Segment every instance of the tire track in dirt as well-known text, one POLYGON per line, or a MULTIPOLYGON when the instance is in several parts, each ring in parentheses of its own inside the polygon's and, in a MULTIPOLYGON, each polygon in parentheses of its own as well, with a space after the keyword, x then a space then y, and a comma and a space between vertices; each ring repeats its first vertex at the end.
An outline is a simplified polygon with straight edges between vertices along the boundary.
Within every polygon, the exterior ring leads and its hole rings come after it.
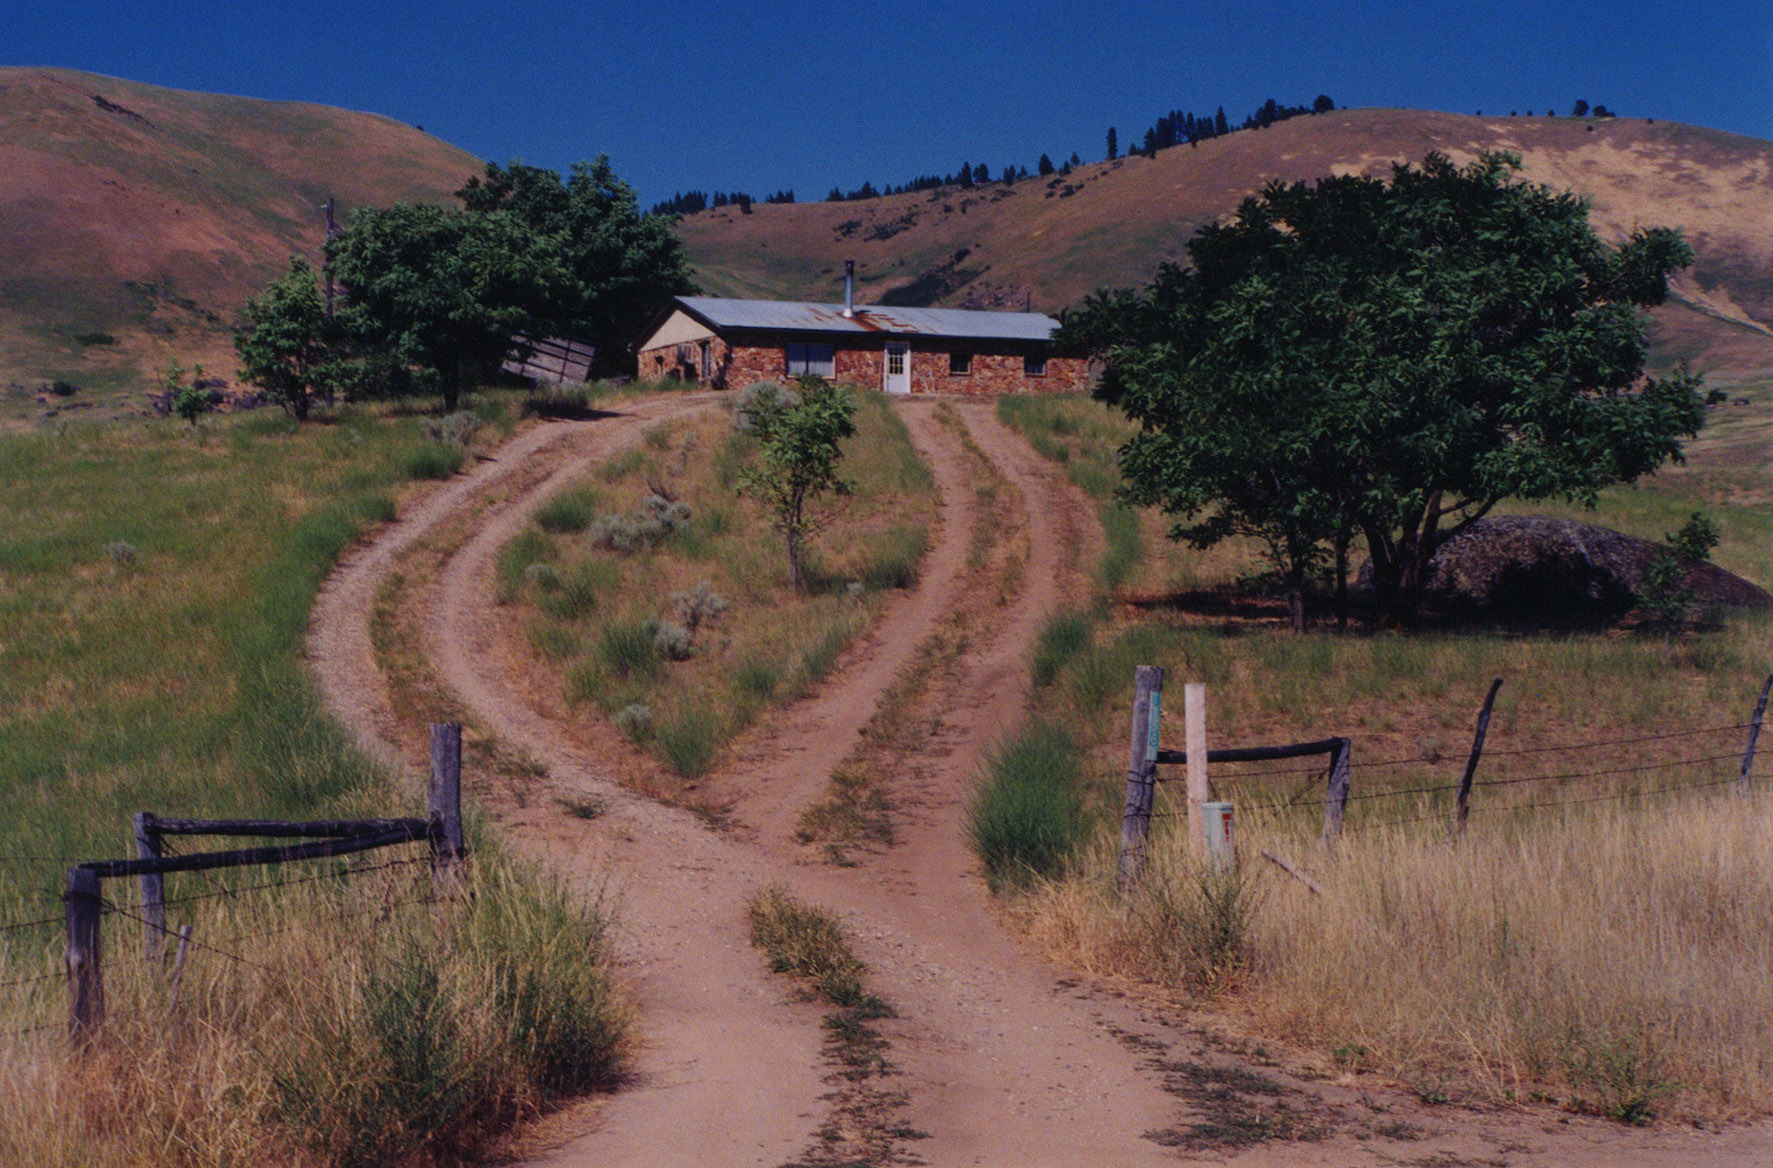
MULTIPOLYGON (((495 554, 551 493, 636 440, 648 426, 708 406, 705 394, 644 401, 614 418, 539 428, 505 445, 494 460, 425 499, 340 565, 317 601, 310 650, 330 711, 382 755, 396 757, 418 728, 394 726, 369 635, 369 613, 382 580, 418 542, 469 510, 471 532, 421 599, 432 665, 483 727, 545 763, 557 792, 597 796, 608 810, 591 823, 556 815, 507 826, 513 844, 617 905, 619 962, 639 1012, 634 1082, 595 1109, 595 1129, 532 1161, 539 1165, 777 1165, 801 1156, 828 1109, 819 1008, 797 999, 748 946, 745 901, 771 882, 843 913, 879 990, 901 1013, 882 1025, 910 1102, 898 1119, 928 1135, 903 1150, 928 1164, 1037 1165, 1174 1163, 1180 1154, 1143 1137, 1175 1123, 1186 1103, 1163 1093, 1151 1051, 1199 1041, 1126 998, 1081 990, 1025 951, 1000 927, 963 835, 964 808, 986 751, 1026 713, 1026 653, 1044 619, 1080 590, 1101 539, 1090 505, 981 403, 954 403, 969 435, 1019 491, 1029 550, 1019 594, 963 658, 958 700, 893 793, 901 842, 852 870, 817 865, 788 835, 929 627, 958 602, 974 508, 960 441, 923 401, 898 406, 942 493, 941 520, 915 592, 894 599, 816 693, 743 742, 719 780, 730 788, 738 831, 717 832, 691 814, 642 798, 615 783, 591 740, 525 702, 519 655, 509 652, 490 611, 495 554)), ((1265 1145, 1231 1157, 1238 1164, 1409 1162, 1426 1154, 1508 1163, 1758 1163, 1767 1147, 1747 1133, 1699 1148, 1679 1136, 1638 1142, 1591 1126, 1569 1134, 1526 1132, 1509 1116, 1461 1120, 1456 1138, 1422 1145, 1341 1137, 1308 1147, 1265 1145)))
MULTIPOLYGON (((519 842, 583 882, 614 879, 622 908, 618 942, 625 979, 637 1001, 641 1038, 635 1083, 606 1104, 595 1133, 541 1158, 540 1164, 776 1164, 797 1157, 826 1113, 820 1010, 792 999, 792 986, 767 974, 749 944, 745 903, 766 884, 783 883, 808 900, 823 901, 823 870, 805 866, 786 844, 788 830, 804 804, 814 799, 929 625, 954 602, 971 520, 971 499, 955 440, 937 433, 942 453, 933 462, 944 511, 915 592, 894 599, 814 696, 787 710, 772 730, 752 736, 713 783, 733 793, 736 832, 718 835, 692 816, 633 796, 606 780, 604 768, 571 730, 524 703, 516 656, 507 652, 487 605, 496 551, 522 528, 534 506, 584 471, 584 458, 561 467, 551 478, 492 513, 443 568, 427 617, 427 646, 435 668, 481 723, 546 765, 555 784, 603 798, 611 809, 589 829, 562 824, 525 828, 519 842)), ((591 457, 611 453, 628 434, 611 429, 591 457)))

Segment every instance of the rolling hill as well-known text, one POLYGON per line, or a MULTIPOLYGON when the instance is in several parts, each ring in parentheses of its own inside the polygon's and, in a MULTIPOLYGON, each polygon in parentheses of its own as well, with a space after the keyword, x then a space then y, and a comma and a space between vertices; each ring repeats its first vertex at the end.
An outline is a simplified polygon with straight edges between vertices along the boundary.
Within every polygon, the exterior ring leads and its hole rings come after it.
POLYGON ((1097 287, 1144 284, 1161 262, 1185 258, 1184 243, 1197 227, 1227 214, 1270 180, 1306 180, 1332 173, 1386 174, 1394 161, 1419 161, 1432 149, 1463 162, 1482 150, 1520 151, 1526 177, 1591 197, 1593 222, 1615 243, 1637 226, 1681 226, 1697 251, 1697 263, 1679 279, 1672 302, 1654 314, 1654 360, 1661 367, 1685 358, 1725 385, 1773 373, 1773 143, 1720 131, 1651 120, 1489 117, 1366 108, 1310 116, 1144 156, 1077 167, 1068 175, 847 202, 722 207, 683 218, 679 227, 705 289, 716 294, 826 300, 841 299, 842 259, 857 259, 860 299, 908 304, 1061 310, 1097 287))
MULTIPOLYGON (((1142 157, 1079 166, 1070 175, 849 202, 719 208, 683 218, 679 230, 710 293, 812 299, 840 298, 843 258, 858 259, 863 300, 954 306, 1064 308, 1098 286, 1143 283, 1161 261, 1182 258, 1188 235, 1270 181, 1384 170, 1436 148, 1460 159, 1497 147, 1521 151, 1530 178, 1589 194, 1601 232, 1617 240, 1636 226, 1681 225, 1700 256, 1654 325, 1657 364, 1688 358, 1720 385, 1773 376, 1773 142, 1656 120, 1491 118, 1396 110, 1351 110, 1300 118, 1142 157)), ((61 69, 0 67, 0 419, 96 404, 102 412, 139 409, 162 367, 174 359, 231 379, 235 364, 228 336, 243 303, 298 252, 316 257, 325 232, 321 204, 336 197, 342 218, 352 207, 415 199, 443 203, 481 165, 469 154, 394 119, 322 106, 179 91, 61 69), (82 388, 73 400, 49 399, 40 387, 57 378, 82 388)))
POLYGON ((298 252, 316 258, 326 230, 321 205, 336 197, 342 218, 350 207, 408 200, 443 201, 481 166, 469 153, 386 117, 314 105, 185 92, 60 69, 0 67, 0 384, 6 385, 6 414, 29 409, 41 382, 58 377, 83 388, 76 401, 140 405, 139 391, 170 360, 198 361, 231 380, 235 366, 228 331, 242 304, 298 252))

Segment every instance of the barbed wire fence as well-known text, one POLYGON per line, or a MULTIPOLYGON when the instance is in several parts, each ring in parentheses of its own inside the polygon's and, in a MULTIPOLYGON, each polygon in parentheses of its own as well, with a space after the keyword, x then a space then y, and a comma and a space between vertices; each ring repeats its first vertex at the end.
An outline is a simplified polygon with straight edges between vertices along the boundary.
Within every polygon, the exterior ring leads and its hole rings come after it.
POLYGON ((89 1039, 102 1026, 105 1016, 104 971, 126 948, 122 930, 140 928, 141 951, 124 962, 165 968, 171 958, 169 1010, 176 1009, 181 977, 192 950, 260 975, 277 972, 253 954, 254 946, 274 936, 314 926, 312 919, 289 917, 285 891, 296 887, 325 892, 344 917, 367 910, 383 921, 406 909, 439 904, 459 890, 465 856, 460 801, 461 730, 457 723, 431 726, 431 773, 428 788, 429 814, 423 818, 311 821, 163 819, 145 811, 132 817, 137 858, 101 860, 43 853, 0 854, 0 866, 50 869, 67 865, 62 913, 0 923, 0 971, 37 967, 43 971, 0 978, 0 1009, 15 1019, 34 1023, 0 1030, 0 1038, 18 1038, 63 1029, 75 1040, 89 1039), (173 838, 217 835, 301 840, 225 851, 186 851, 170 843, 173 838), (299 867, 270 879, 225 880, 226 869, 304 864, 316 860, 334 861, 319 871, 299 867), (194 914, 209 910, 211 929, 225 920, 237 926, 225 934, 194 936, 199 916, 175 928, 166 921, 169 906, 194 914), (364 863, 355 858, 371 852, 413 843, 428 845, 427 853, 364 863), (49 1006, 54 983, 66 983, 67 1021, 36 1021, 49 1006), (176 873, 199 880, 201 889, 167 897, 163 879, 176 873), (104 892, 104 881, 128 881, 139 893, 104 892), (402 888, 398 879, 408 868, 421 878, 402 888), (59 954, 55 933, 63 934, 59 954))
MULTIPOLYGON (((1463 761, 1434 754, 1355 761, 1352 739, 1336 738, 1284 746, 1201 750, 1214 769, 1188 768, 1186 801, 1168 795, 1175 782, 1159 766, 1188 764, 1190 752, 1204 745, 1204 725, 1198 743, 1191 730, 1188 750, 1163 750, 1158 744, 1163 670, 1143 665, 1135 671, 1133 733, 1122 834, 1121 874, 1123 890, 1139 873, 1152 820, 1185 822, 1191 847, 1214 855, 1214 847, 1231 848, 1229 839, 1216 842, 1206 809, 1231 806, 1213 799, 1234 799, 1247 813, 1280 818, 1320 804, 1324 809, 1323 840, 1440 824, 1449 839, 1459 837, 1473 815, 1488 823, 1610 803, 1625 811, 1648 811, 1681 799, 1730 789, 1743 796, 1770 773, 1757 745, 1773 682, 1768 676, 1746 720, 1654 733, 1638 733, 1578 742, 1485 748, 1490 719, 1502 678, 1493 680, 1478 717, 1470 752, 1463 761), (1292 762, 1291 758, 1319 756, 1324 761, 1292 762)), ((1199 694, 1204 724, 1204 688, 1199 694)))

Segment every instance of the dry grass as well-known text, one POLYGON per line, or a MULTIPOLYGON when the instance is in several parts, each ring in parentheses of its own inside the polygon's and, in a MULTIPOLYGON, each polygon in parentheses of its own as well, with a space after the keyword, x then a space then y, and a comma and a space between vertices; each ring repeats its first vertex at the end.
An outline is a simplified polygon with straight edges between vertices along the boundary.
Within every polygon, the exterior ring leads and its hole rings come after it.
POLYGON ((196 927, 175 1006, 166 963, 142 960, 139 925, 118 914, 106 918, 108 1022, 94 1044, 72 1049, 61 1035, 62 993, 6 1002, 0 1021, 9 1031, 41 1026, 0 1053, 0 1162, 36 1168, 272 1166, 425 1164, 493 1149, 509 1124, 564 1096, 612 1085, 623 1057, 627 1010, 612 994, 602 915, 577 909, 559 886, 490 856, 475 862, 460 896, 435 903, 424 864, 173 906, 174 921, 196 927))
MULTIPOLYGON (((1633 631, 1294 634, 1238 610, 1129 605, 1053 634, 1041 661, 1036 716, 1078 729, 1088 799, 1102 821, 1064 871, 1011 901, 1012 916, 1048 952, 1085 970, 1215 1002, 1265 1038, 1293 1042, 1348 1070, 1373 1070, 1412 1085, 1424 1099, 1542 1100, 1635 1123, 1659 1116, 1710 1120, 1773 1112, 1772 952, 1762 923, 1773 906, 1768 798, 1729 796, 1754 699, 1773 657, 1773 621, 1739 614, 1681 639, 1672 653, 1633 631), (1214 767, 1215 794, 1236 804, 1242 881, 1230 886, 1203 879, 1184 846, 1185 809, 1171 783, 1160 783, 1150 875, 1126 903, 1113 890, 1131 674, 1135 664, 1164 665, 1172 682, 1206 682, 1214 745, 1261 745, 1347 734, 1355 743, 1347 835, 1335 849, 1321 848, 1323 778, 1313 761, 1214 767), (1450 844, 1454 797, 1479 701, 1491 676, 1505 677, 1464 836, 1450 844), (1292 859, 1324 887, 1319 898, 1259 857, 1266 846, 1292 859)), ((1755 581, 1768 579, 1765 502, 1773 482, 1773 434, 1751 411, 1725 409, 1679 467, 1637 488, 1609 491, 1592 521, 1653 538, 1704 506, 1726 530, 1719 558, 1755 581)), ((1205 557, 1153 546, 1131 579, 1232 593, 1245 549, 1227 546, 1205 557)), ((1050 456, 1079 461, 1085 425, 1048 425, 1081 403, 1025 408, 1018 419, 1050 456)), ((1763 749, 1754 780, 1763 789, 1773 770, 1763 749)), ((1166 745, 1176 745, 1179 717, 1166 725, 1166 745)))
POLYGON ((1042 946, 1096 973, 1148 982, 1191 994, 1214 992, 1254 1030, 1308 1045, 1351 1068, 1377 1071, 1431 1094, 1499 1101, 1540 1099, 1639 1123, 1656 1115, 1720 1120, 1773 1111, 1772 941, 1763 925, 1773 907, 1773 802, 1761 797, 1692 799, 1650 807, 1573 807, 1510 830, 1473 830, 1455 844, 1420 828, 1368 832, 1334 850, 1260 820, 1240 826, 1239 852, 1246 869, 1239 926, 1214 935, 1180 829, 1158 835, 1148 880, 1129 904, 1119 901, 1111 887, 1113 841, 1104 833, 1076 873, 1018 902, 1017 917, 1042 946), (1324 889, 1320 898, 1259 860, 1267 846, 1300 863, 1324 889))

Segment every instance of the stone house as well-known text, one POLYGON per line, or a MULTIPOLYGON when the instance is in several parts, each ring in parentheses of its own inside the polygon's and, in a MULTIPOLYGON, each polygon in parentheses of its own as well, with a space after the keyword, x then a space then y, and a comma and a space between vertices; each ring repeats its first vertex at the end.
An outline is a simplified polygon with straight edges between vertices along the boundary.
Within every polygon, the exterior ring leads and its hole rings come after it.
POLYGON ((681 296, 662 312, 637 348, 639 377, 695 380, 716 388, 741 389, 757 381, 783 382, 805 373, 902 394, 982 394, 1078 392, 1088 388, 1088 359, 1054 355, 1050 339, 1059 322, 1041 313, 853 305, 846 291, 846 305, 681 296))

